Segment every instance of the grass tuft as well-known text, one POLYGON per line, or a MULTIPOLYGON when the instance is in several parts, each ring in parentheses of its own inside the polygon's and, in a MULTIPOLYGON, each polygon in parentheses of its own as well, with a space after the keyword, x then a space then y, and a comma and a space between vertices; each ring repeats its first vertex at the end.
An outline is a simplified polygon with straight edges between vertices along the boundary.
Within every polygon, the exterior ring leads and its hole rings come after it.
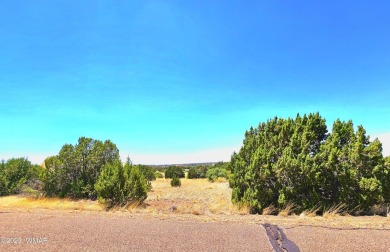
POLYGON ((284 207, 284 208, 280 210, 278 216, 286 217, 292 214, 296 209, 296 205, 294 203, 290 202, 288 202, 284 207))
POLYGON ((316 217, 318 212, 319 212, 322 207, 318 204, 316 204, 312 209, 308 210, 304 210, 300 215, 300 217, 316 217))
POLYGON ((347 210, 346 209, 346 205, 343 203, 339 203, 339 204, 331 206, 330 208, 324 210, 323 217, 326 218, 332 218, 341 216, 349 214, 347 210))

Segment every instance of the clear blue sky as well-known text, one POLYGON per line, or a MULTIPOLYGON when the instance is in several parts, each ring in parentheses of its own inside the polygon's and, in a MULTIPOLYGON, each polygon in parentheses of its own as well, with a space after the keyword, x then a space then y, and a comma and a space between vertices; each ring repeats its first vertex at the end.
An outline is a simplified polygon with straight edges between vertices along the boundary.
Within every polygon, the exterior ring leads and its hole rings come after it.
POLYGON ((170 158, 170 162, 228 160, 232 151, 238 149, 248 128, 275 116, 284 117, 318 111, 330 124, 338 117, 344 120, 352 119, 356 125, 363 124, 369 135, 380 136, 385 143, 390 140, 390 1, 152 1, 15 1, 2 2, 0 11, 0 159, 15 156, 27 156, 35 162, 42 162, 45 156, 56 154, 64 143, 75 144, 80 135, 104 140, 111 139, 125 156, 129 155, 137 163, 165 163, 170 158))

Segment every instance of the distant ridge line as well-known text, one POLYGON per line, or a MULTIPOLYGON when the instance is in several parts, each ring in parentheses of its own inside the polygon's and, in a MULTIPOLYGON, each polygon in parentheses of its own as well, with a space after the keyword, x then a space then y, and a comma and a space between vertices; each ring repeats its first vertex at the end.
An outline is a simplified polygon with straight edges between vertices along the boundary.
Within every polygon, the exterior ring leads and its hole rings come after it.
POLYGON ((202 163, 191 163, 175 164, 171 164, 155 165, 150 165, 148 166, 157 167, 161 167, 178 166, 189 167, 203 165, 213 165, 219 162, 204 162, 202 163))

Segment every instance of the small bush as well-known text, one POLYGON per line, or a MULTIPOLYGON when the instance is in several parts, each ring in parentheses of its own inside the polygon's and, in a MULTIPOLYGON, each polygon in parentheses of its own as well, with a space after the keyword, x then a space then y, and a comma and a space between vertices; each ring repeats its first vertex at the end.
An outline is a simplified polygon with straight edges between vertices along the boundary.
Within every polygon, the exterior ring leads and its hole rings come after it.
POLYGON ((194 179, 198 178, 198 173, 197 173, 195 168, 193 167, 191 167, 188 172, 188 176, 187 174, 188 179, 194 179))
POLYGON ((158 178, 164 178, 164 174, 162 172, 156 171, 155 173, 155 177, 158 178))
POLYGON ((206 178, 206 175, 208 168, 207 166, 199 166, 195 167, 191 167, 188 172, 188 179, 206 178))
POLYGON ((37 198, 41 196, 41 192, 37 190, 32 188, 32 187, 25 185, 23 186, 22 186, 21 190, 21 194, 27 197, 37 198))
POLYGON ((220 168, 212 168, 207 171, 206 176, 209 180, 213 182, 218 178, 227 178, 227 174, 228 176, 226 169, 220 168))
POLYGON ((133 202, 142 203, 147 197, 147 193, 150 188, 151 188, 151 184, 149 184, 147 180, 139 170, 137 167, 133 167, 127 170, 130 170, 130 172, 125 183, 125 188, 123 191, 125 195, 125 200, 123 203, 133 202))
POLYGON ((181 186, 181 182, 180 178, 176 177, 177 176, 174 176, 171 181, 171 186, 174 187, 179 187, 181 186))
POLYGON ((123 167, 119 160, 113 164, 106 164, 103 168, 98 180, 95 186, 98 196, 99 200, 107 203, 111 206, 116 205, 124 205, 130 202, 135 202, 142 203, 146 199, 148 190, 148 182, 144 175, 140 172, 138 167, 133 167, 130 163, 126 163, 123 167))
POLYGON ((139 169, 140 171, 148 181, 152 181, 156 180, 156 176, 153 168, 145 165, 136 165, 139 169))
MULTIPOLYGON (((35 183, 37 186, 40 182, 38 178, 42 168, 36 165, 32 165, 30 161, 25 158, 12 158, 6 162, 2 161, 0 164, 0 196, 10 195, 13 194, 17 194, 21 192, 24 185, 29 184, 27 185, 34 186, 35 183)), ((38 185, 37 187, 32 189, 38 189, 38 185)))

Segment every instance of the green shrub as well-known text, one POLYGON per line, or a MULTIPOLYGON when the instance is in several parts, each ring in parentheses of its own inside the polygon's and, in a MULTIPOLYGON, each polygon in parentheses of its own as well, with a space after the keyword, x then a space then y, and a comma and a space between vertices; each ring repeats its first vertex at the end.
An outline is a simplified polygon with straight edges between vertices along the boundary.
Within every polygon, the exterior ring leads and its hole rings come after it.
MULTIPOLYGON (((36 165, 32 165, 30 161, 25 158, 14 158, 7 160, 7 162, 2 161, 0 165, 0 196, 15 194, 21 193, 23 185, 30 184, 38 184, 39 180, 39 174, 42 168, 36 165)), ((39 189, 38 187, 35 189, 39 189)))
POLYGON ((53 195, 62 197, 85 198, 95 199, 98 196, 94 186, 100 175, 102 168, 107 164, 112 164, 119 161, 119 151, 116 146, 109 140, 104 141, 104 142, 90 138, 80 137, 76 145, 66 144, 61 148, 58 155, 45 159, 46 174, 42 176, 44 184, 43 188, 46 195, 53 195))
POLYGON ((232 187, 232 202, 249 206, 252 212, 261 212, 265 208, 272 205, 280 209, 288 203, 294 204, 298 211, 312 209, 319 204, 323 206, 329 206, 342 204, 346 206, 346 210, 360 209, 365 210, 374 204, 380 204, 389 200, 389 170, 382 155, 382 146, 378 139, 370 142, 365 130, 362 126, 358 126, 355 132, 352 121, 343 122, 338 119, 333 123, 332 133, 328 133, 325 120, 317 113, 302 116, 298 115, 295 119, 281 119, 276 117, 247 131, 240 152, 232 154, 231 165, 233 174, 229 181, 232 187))
POLYGON ((234 183, 234 174, 228 174, 228 177, 229 187, 232 188, 234 183))
POLYGON ((176 177, 177 176, 174 176, 171 181, 171 186, 174 187, 179 187, 181 186, 181 182, 180 178, 176 177))
POLYGON ((193 167, 191 167, 188 172, 187 178, 190 179, 194 179, 199 178, 198 174, 195 168, 193 167))
POLYGON ((211 168, 207 171, 206 176, 208 179, 209 180, 213 182, 218 178, 227 178, 227 173, 226 169, 216 167, 218 168, 211 168))
POLYGON ((132 167, 134 168, 130 168, 130 172, 125 182, 125 189, 123 190, 125 195, 125 201, 122 203, 132 202, 142 203, 147 197, 147 193, 148 191, 151 187, 150 183, 148 183, 148 181, 139 170, 138 167, 132 167))
POLYGON ((230 162, 225 162, 221 161, 216 163, 213 165, 213 168, 222 168, 228 171, 232 171, 231 170, 230 162))
POLYGON ((156 177, 154 169, 152 167, 144 165, 136 165, 139 169, 140 171, 148 181, 152 181, 156 180, 156 177))
POLYGON ((2 175, 0 173, 0 196, 3 196, 8 195, 7 182, 6 178, 2 175))
POLYGON ((185 173, 183 167, 177 166, 170 166, 166 169, 165 174, 165 178, 173 178, 175 176, 179 178, 183 178, 185 177, 185 173))
POLYGON ((383 189, 384 201, 390 204, 390 156, 384 158, 385 163, 384 164, 384 168, 383 173, 381 176, 381 182, 383 189))
POLYGON ((155 177, 158 178, 164 178, 164 174, 162 172, 156 171, 155 173, 155 177))
POLYGON ((139 168, 135 166, 132 166, 130 162, 127 162, 124 166, 118 161, 112 164, 106 164, 103 168, 98 180, 95 186, 99 200, 108 203, 109 206, 118 205, 123 205, 130 202, 135 202, 140 203, 144 201, 147 197, 148 187, 148 181, 139 170, 139 168))
POLYGON ((29 186, 25 185, 23 186, 22 186, 21 190, 21 194, 26 196, 28 197, 39 198, 37 197, 41 196, 41 192, 40 191, 33 188, 29 186))
POLYGON ((64 176, 64 169, 62 169, 62 163, 58 157, 57 156, 53 156, 45 159, 45 169, 43 173, 41 175, 41 179, 43 183, 43 192, 45 196, 58 196, 63 197, 63 191, 64 193, 66 187, 63 180, 62 179, 64 176))
POLYGON ((122 165, 120 162, 116 162, 112 164, 106 164, 103 168, 96 184, 95 185, 95 190, 97 191, 98 199, 113 205, 117 204, 124 201, 123 194, 123 189, 124 185, 125 177, 122 165))
POLYGON ((188 176, 189 179, 204 178, 206 178, 206 174, 209 167, 207 166, 195 166, 197 167, 192 167, 189 169, 188 176))

